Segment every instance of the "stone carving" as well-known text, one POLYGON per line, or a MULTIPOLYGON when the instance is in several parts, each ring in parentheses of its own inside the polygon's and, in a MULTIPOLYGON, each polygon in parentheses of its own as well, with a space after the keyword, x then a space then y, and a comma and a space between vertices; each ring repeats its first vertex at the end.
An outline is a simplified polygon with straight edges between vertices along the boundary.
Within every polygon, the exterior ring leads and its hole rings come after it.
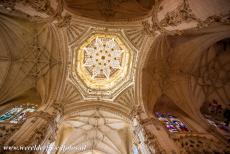
POLYGON ((173 55, 174 51, 172 50, 170 50, 170 45, 166 37, 162 39, 164 39, 164 48, 160 50, 163 50, 161 51, 157 48, 159 47, 157 47, 151 50, 155 50, 157 49, 160 54, 160 52, 164 53, 163 52, 165 53, 163 54, 157 58, 154 59, 151 67, 152 71, 151 74, 154 78, 154 81, 157 81, 157 83, 163 94, 174 82, 175 84, 176 80, 172 78, 172 74, 176 74, 178 72, 178 68, 176 63, 173 58, 173 55), (167 51, 168 49, 168 52, 164 52, 167 51))
POLYGON ((148 145, 149 149, 151 152, 152 153, 162 154, 166 154, 166 151, 163 149, 162 148, 158 142, 156 137, 147 129, 145 129, 145 133, 146 143, 148 145))
MULTIPOLYGON (((168 31, 161 27, 172 26, 176 26, 182 23, 183 22, 187 22, 194 21, 198 22, 197 28, 199 29, 202 28, 209 26, 211 24, 219 22, 222 23, 226 24, 230 24, 230 21, 229 14, 225 15, 214 15, 209 17, 203 21, 195 16, 192 12, 192 10, 189 5, 189 1, 187 0, 183 0, 183 3, 177 7, 174 11, 170 12, 167 13, 164 19, 163 19, 159 22, 159 26, 166 31, 168 31)), ((181 31, 180 31, 181 33, 183 32, 181 31)), ((157 21, 157 18, 156 19, 157 21)))
MULTIPOLYGON (((15 132, 19 129, 21 125, 15 124, 11 124, 7 123, 7 124, 2 123, 0 127, 0 139, 1 137, 0 141, 0 145, 4 145, 4 144, 7 140, 8 138, 9 140, 9 136, 10 138, 13 134, 15 132)), ((1 151, 3 149, 0 149, 0 153, 1 151)))
POLYGON ((154 16, 150 19, 152 20, 143 21, 142 23, 144 32, 146 33, 144 34, 150 35, 154 35, 152 36, 156 35, 156 31, 158 31, 162 32, 162 28, 157 23, 154 16))
POLYGON ((114 32, 102 33, 96 29, 92 29, 87 32, 88 37, 89 38, 83 41, 79 47, 77 42, 72 43, 69 50, 73 50, 71 57, 72 58, 70 71, 69 72, 69 78, 72 83, 77 87, 79 91, 82 95, 84 99, 91 99, 98 100, 96 99, 105 100, 114 100, 117 95, 126 88, 129 87, 131 82, 133 82, 133 78, 130 78, 135 70, 134 62, 137 55, 136 49, 132 46, 125 42, 126 36, 124 37, 124 33, 119 30, 118 31, 114 29, 114 32))
POLYGON ((49 52, 45 47, 41 47, 38 43, 38 42, 37 38, 35 38, 32 44, 27 48, 24 49, 27 51, 22 57, 21 57, 15 60, 18 62, 22 64, 21 71, 25 73, 29 77, 33 79, 36 84, 36 82, 37 80, 44 75, 54 66, 59 62, 51 56, 49 52))
POLYGON ((61 103, 56 103, 52 104, 52 106, 54 110, 52 113, 52 115, 57 116, 58 115, 63 116, 64 112, 64 105, 61 103))
POLYGON ((198 65, 199 65, 198 69, 192 73, 184 72, 192 76, 192 78, 196 80, 196 84, 201 87, 205 95, 207 100, 212 94, 216 93, 223 102, 229 98, 229 94, 226 89, 226 85, 229 85, 230 81, 229 70, 228 66, 230 62, 229 60, 223 62, 221 53, 226 52, 228 51, 223 48, 227 47, 230 48, 227 46, 227 40, 223 40, 218 42, 206 52, 201 56, 201 59, 198 65), (204 60, 208 58, 207 55, 211 54, 212 50, 212 49, 215 49, 215 54, 212 58, 207 61, 204 60), (218 94, 217 89, 218 91, 222 90, 224 94, 220 95, 218 94), (204 61, 203 63, 201 62, 204 61))
POLYGON ((209 17, 204 20, 202 20, 198 18, 192 13, 192 9, 190 8, 189 1, 187 0, 183 0, 183 3, 176 8, 176 9, 171 12, 168 12, 165 17, 165 18, 160 21, 158 21, 157 14, 161 7, 159 6, 159 2, 157 2, 155 8, 153 12, 152 18, 153 25, 151 25, 147 22, 146 22, 143 24, 145 28, 146 33, 152 34, 153 33, 156 31, 158 31, 162 33, 165 33, 169 35, 180 35, 184 33, 184 30, 168 30, 164 27, 171 26, 176 26, 184 22, 188 22, 193 21, 197 22, 197 24, 196 29, 200 29, 206 27, 210 26, 209 25, 217 23, 230 24, 230 15, 229 13, 225 15, 214 15, 209 17))
POLYGON ((59 104, 55 103, 54 102, 52 110, 53 109, 52 115, 46 112, 42 111, 38 111, 31 113, 27 116, 27 119, 32 118, 41 118, 47 121, 42 123, 41 123, 35 130, 33 133, 23 144, 27 146, 30 145, 38 145, 42 143, 46 138, 49 140, 54 140, 57 130, 57 125, 56 120, 57 116, 63 113, 63 107, 59 104))
POLYGON ((67 82, 64 90, 64 97, 62 101, 64 105, 73 103, 80 102, 82 99, 82 97, 80 93, 72 84, 68 82, 68 84, 67 82))
POLYGON ((50 129, 48 124, 46 124, 48 125, 44 124, 42 125, 35 130, 32 136, 29 136, 31 137, 27 139, 23 144, 24 146, 33 145, 40 145, 45 138, 47 134, 49 129, 50 129))
POLYGON ((152 12, 154 12, 150 20, 147 20, 142 22, 143 28, 144 33, 147 35, 154 36, 158 34, 156 33, 161 33, 171 35, 181 35, 182 33, 182 31, 180 30, 176 30, 170 31, 164 28, 164 26, 158 21, 157 14, 158 9, 156 9, 152 12))
POLYGON ((52 14, 53 10, 51 7, 50 2, 49 0, 1 0, 0 3, 1 4, 6 8, 10 8, 10 9, 14 10, 14 8, 16 4, 17 3, 21 3, 25 5, 28 5, 35 9, 36 11, 40 12, 44 12, 48 14, 52 14))
POLYGON ((163 26, 175 26, 181 24, 183 22, 188 22, 196 19, 194 14, 193 14, 191 9, 189 5, 189 1, 188 0, 184 0, 182 4, 177 7, 177 9, 171 12, 168 12, 163 20, 160 21, 160 24, 163 26))
POLYGON ((223 15, 221 15, 217 16, 219 15, 214 15, 209 17, 203 21, 199 20, 196 21, 198 21, 197 28, 197 29, 201 29, 202 28, 207 27, 212 24, 217 23, 230 24, 230 14, 229 14, 225 16, 223 15))
POLYGON ((230 147, 226 145, 226 146, 215 141, 211 139, 209 139, 204 136, 195 135, 191 134, 186 134, 188 135, 178 136, 175 138, 174 139, 175 141, 179 146, 181 150, 180 153, 183 154, 199 154, 208 153, 213 154, 218 153, 222 154, 229 153, 230 151, 230 147))
POLYGON ((136 114, 133 119, 134 133, 138 139, 140 143, 141 146, 141 143, 143 147, 143 144, 147 146, 144 148, 148 148, 146 150, 153 154, 156 153, 162 154, 166 154, 166 152, 161 146, 158 141, 156 137, 146 126, 149 125, 153 124, 154 120, 153 118, 141 119, 138 115, 143 112, 141 108, 142 107, 138 107, 136 111, 135 110, 136 114))
POLYGON ((57 24, 56 23, 57 27, 61 28, 65 27, 69 27, 71 22, 72 16, 68 14, 65 15, 59 19, 58 23, 57 24))
POLYGON ((75 40, 79 38, 83 35, 83 33, 87 31, 88 27, 86 25, 82 24, 73 21, 67 24, 63 24, 67 27, 64 30, 67 36, 68 43, 72 43, 75 40))
POLYGON ((142 23, 144 32, 148 35, 151 35, 155 33, 155 29, 154 28, 150 23, 149 21, 143 21, 142 23))
POLYGON ((42 111, 34 111, 36 112, 31 112, 27 114, 27 119, 34 117, 38 117, 46 120, 47 121, 53 121, 54 117, 54 115, 52 115, 46 112, 42 111))
POLYGON ((150 35, 152 34, 147 34, 145 31, 143 26, 139 26, 141 27, 134 29, 130 29, 124 30, 125 33, 128 38, 137 49, 140 49, 143 44, 145 41, 145 34, 150 35))
POLYGON ((116 10, 119 6, 122 3, 128 0, 97 0, 99 5, 98 6, 100 10, 102 17, 103 15, 106 19, 107 18, 115 16, 116 12, 116 10))
POLYGON ((92 72, 90 71, 90 73, 93 79, 98 77, 99 78, 105 78, 109 79, 112 75, 112 74, 121 69, 121 64, 122 60, 123 50, 118 43, 114 38, 101 38, 97 37, 94 42, 90 43, 88 46, 84 47, 84 52, 85 62, 83 66, 88 68, 93 71, 92 72))
POLYGON ((133 87, 131 87, 127 89, 122 93, 118 96, 117 97, 115 100, 115 102, 125 106, 129 107, 131 111, 134 107, 135 105, 135 100, 134 91, 133 87))
POLYGON ((50 1, 48 0, 23 0, 24 2, 24 3, 28 4, 33 8, 39 12, 44 12, 48 14, 53 14, 50 12, 53 12, 53 9, 51 8, 50 1))

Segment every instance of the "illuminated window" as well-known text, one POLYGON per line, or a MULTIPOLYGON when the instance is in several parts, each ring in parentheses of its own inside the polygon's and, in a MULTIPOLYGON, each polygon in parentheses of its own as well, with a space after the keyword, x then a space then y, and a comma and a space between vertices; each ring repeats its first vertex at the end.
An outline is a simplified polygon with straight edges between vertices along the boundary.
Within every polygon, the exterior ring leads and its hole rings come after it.
POLYGON ((230 110, 225 107, 222 106, 217 100, 213 99, 212 101, 208 101, 204 102, 201 108, 201 112, 208 122, 211 125, 215 127, 216 127, 217 131, 223 135, 227 135, 229 139, 230 129, 230 124, 229 126, 230 118, 230 110))
POLYGON ((11 109, 5 113, 0 116, 0 122, 4 122, 15 123, 23 122, 25 119, 26 114, 29 112, 34 112, 36 110, 37 106, 29 104, 25 105, 16 106, 11 109))
POLYGON ((207 120, 209 124, 217 128, 217 129, 220 133, 227 134, 225 133, 229 134, 230 132, 230 127, 227 125, 226 124, 224 121, 215 119, 211 116, 207 115, 204 115, 207 120))
POLYGON ((112 74, 117 71, 115 70, 120 70, 121 68, 122 53, 123 51, 119 46, 117 42, 116 42, 114 38, 99 38, 97 37, 93 43, 88 46, 84 48, 85 54, 85 59, 84 66, 87 67, 88 70, 91 70, 92 78, 99 77, 103 78, 106 77, 107 79, 110 78, 111 74, 112 74))
POLYGON ((167 113, 168 114, 157 112, 155 113, 157 117, 159 120, 160 121, 165 125, 169 132, 173 133, 178 132, 188 132, 189 130, 185 124, 180 120, 176 117, 171 114, 167 113))

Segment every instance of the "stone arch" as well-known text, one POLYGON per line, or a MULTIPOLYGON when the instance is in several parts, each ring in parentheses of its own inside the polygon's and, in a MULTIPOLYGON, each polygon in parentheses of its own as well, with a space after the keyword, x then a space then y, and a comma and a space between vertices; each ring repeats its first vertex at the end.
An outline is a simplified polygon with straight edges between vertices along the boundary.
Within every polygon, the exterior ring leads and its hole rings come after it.
POLYGON ((205 101, 212 101, 214 100, 218 102, 223 106, 229 106, 230 92, 229 94, 230 88, 230 82, 229 78, 230 76, 228 72, 230 71, 230 36, 227 38, 225 38, 218 41, 211 45, 207 51, 205 51, 205 55, 201 57, 198 70, 199 72, 196 77, 197 81, 197 84, 202 87, 205 97, 205 101))
POLYGON ((30 89, 24 92, 18 96, 8 101, 6 105, 4 105, 4 104, 0 106, 1 108, 0 113, 2 113, 6 111, 7 110, 8 110, 14 106, 18 105, 29 104, 33 104, 39 107, 41 104, 41 97, 37 90, 34 88, 30 88, 30 89))
POLYGON ((142 63, 141 64, 142 68, 139 68, 140 73, 137 74, 141 76, 141 78, 140 76, 141 81, 139 81, 141 94, 142 98, 142 102, 146 112, 151 114, 154 104, 154 103, 158 97, 162 94, 162 90, 160 86, 162 77, 162 62, 164 63, 165 58, 163 55, 165 51, 168 51, 170 46, 166 35, 162 34, 163 35, 156 36, 153 41, 149 46, 148 44, 148 48, 144 49, 145 51, 143 58, 142 60, 141 58, 142 63))
POLYGON ((171 98, 164 94, 158 98, 153 110, 153 115, 156 116, 155 113, 155 112, 168 113, 169 113, 175 116, 180 120, 186 125, 190 132, 205 132, 203 128, 200 126, 198 124, 195 120, 177 106, 171 98))
POLYGON ((230 83, 229 76, 230 65, 230 61, 229 57, 230 53, 229 32, 226 35, 219 37, 215 41, 208 45, 206 50, 204 50, 199 59, 199 60, 194 68, 194 70, 191 74, 190 80, 191 86, 195 95, 199 98, 198 93, 202 93, 203 95, 202 99, 199 100, 198 110, 205 121, 213 130, 217 134, 227 139, 230 139, 228 131, 230 130, 226 123, 227 118, 225 118, 224 113, 229 111, 230 83))
MULTIPOLYGON (((41 104, 41 98, 35 88, 31 88, 20 95, 8 101, 6 105, 1 105, 0 108, 1 108, 0 113, 1 120, 0 121, 1 127, 0 131, 0 135, 2 138, 0 144, 3 145, 4 145, 7 140, 23 125, 27 118, 27 115, 31 113, 36 111, 41 104)), ((0 153, 1 151, 3 149, 0 149, 0 153)))
MULTIPOLYGON (((101 151, 105 153, 117 154, 118 153, 126 153, 131 150, 130 148, 132 145, 132 140, 131 123, 127 117, 117 110, 107 107, 99 106, 90 106, 84 107, 77 111, 72 113, 65 117, 65 122, 59 126, 57 141, 58 146, 66 144, 73 146, 81 146, 85 147, 84 152, 91 150, 96 150, 101 151)), ((63 152, 59 150, 57 153, 63 152)))

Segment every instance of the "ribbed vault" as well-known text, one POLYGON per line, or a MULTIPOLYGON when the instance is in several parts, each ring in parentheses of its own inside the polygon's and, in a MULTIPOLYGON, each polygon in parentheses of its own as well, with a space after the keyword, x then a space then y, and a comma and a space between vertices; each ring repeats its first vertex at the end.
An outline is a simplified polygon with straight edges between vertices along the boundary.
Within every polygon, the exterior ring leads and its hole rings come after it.
POLYGON ((163 36, 165 35, 158 36, 157 40, 153 43, 149 57, 143 70, 143 97, 147 108, 152 110, 154 104, 161 95, 165 94, 171 98, 179 108, 194 118, 199 118, 199 109, 201 104, 210 97, 214 89, 216 94, 220 93, 223 95, 216 96, 223 102, 227 102, 229 94, 226 92, 221 92, 221 90, 225 90, 229 88, 228 83, 222 84, 229 81, 225 79, 230 75, 221 72, 222 69, 227 70, 229 69, 228 61, 230 56, 226 56, 226 53, 218 53, 215 43, 229 36, 229 27, 225 26, 219 27, 214 26, 207 29, 196 32, 190 31, 179 37, 163 36), (144 88, 149 85, 148 89, 144 88), (212 80, 216 79, 216 81, 212 80))
MULTIPOLYGON (((37 1, 29 0, 23 1, 13 0, 5 1, 0 1, 0 105, 8 105, 13 102, 21 103, 21 98, 28 94, 36 98, 35 103, 43 105, 41 109, 45 112, 54 102, 61 108, 59 113, 61 118, 56 129, 56 123, 51 125, 57 132, 56 145, 68 145, 86 147, 84 151, 80 150, 75 153, 89 154, 93 153, 106 154, 127 154, 131 152, 133 138, 131 130, 131 118, 143 117, 141 125, 156 124, 153 117, 155 111, 161 111, 178 113, 193 122, 208 130, 200 113, 200 108, 205 101, 214 98, 227 107, 230 97, 229 73, 230 69, 229 54, 229 46, 225 47, 225 43, 229 44, 230 33, 229 22, 230 1, 226 0, 107 0, 85 0, 80 1, 66 0, 43 0, 37 1), (79 48, 94 34, 107 35, 118 35, 132 55, 132 62, 124 59, 123 63, 128 63, 124 67, 128 73, 123 76, 118 76, 119 82, 110 89, 94 88, 88 88, 83 79, 75 81, 78 71, 72 69, 80 60, 74 59, 79 52, 79 48)), ((142 144, 155 144, 153 149, 158 146, 155 142, 158 138, 147 132, 148 142, 142 144)), ((150 128, 157 133, 161 130, 154 126, 150 128)), ((107 71, 103 80, 107 80, 110 75, 107 71)), ((29 123, 29 127, 37 128, 33 122, 29 123)), ((69 151, 63 151, 59 149, 58 153, 72 153, 69 151)), ((44 121, 47 117, 39 114, 44 121)), ((175 145, 169 153, 174 153, 175 145)), ((40 130, 36 129, 36 133, 40 135, 40 130)), ((171 136, 164 132, 166 138, 171 136)), ((165 137, 160 141, 164 142, 165 137)), ((169 144, 165 142, 163 146, 169 144)))
POLYGON ((58 133, 58 138, 56 144, 59 145, 70 145, 74 146, 85 147, 85 150, 96 150, 101 151, 105 153, 117 154, 119 153, 123 154, 127 153, 130 149, 131 143, 131 134, 128 120, 121 117, 120 116, 96 107, 96 108, 90 110, 90 109, 83 111, 76 112, 65 118, 65 122, 61 126, 58 133))

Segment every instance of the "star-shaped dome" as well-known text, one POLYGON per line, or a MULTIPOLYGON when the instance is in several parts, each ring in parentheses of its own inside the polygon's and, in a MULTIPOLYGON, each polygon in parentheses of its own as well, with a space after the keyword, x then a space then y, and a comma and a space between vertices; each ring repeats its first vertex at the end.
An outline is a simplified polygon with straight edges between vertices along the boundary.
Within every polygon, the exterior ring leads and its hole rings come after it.
POLYGON ((122 55, 123 50, 119 47, 118 43, 113 39, 115 38, 96 38, 93 43, 88 46, 84 48, 85 54, 85 59, 84 66, 88 68, 88 70, 92 70, 91 71, 92 78, 99 77, 104 78, 102 77, 110 78, 110 75, 116 71, 121 69, 121 65, 122 55))
POLYGON ((98 33, 94 31, 83 37, 81 42, 77 42, 70 47, 74 51, 72 67, 72 70, 70 74, 70 79, 79 89, 81 93, 85 99, 98 99, 100 96, 100 99, 109 100, 113 99, 124 89, 133 83, 133 78, 132 74, 134 71, 134 65, 133 61, 136 55, 136 52, 134 47, 127 43, 126 37, 122 33, 118 32, 109 33, 98 33))

